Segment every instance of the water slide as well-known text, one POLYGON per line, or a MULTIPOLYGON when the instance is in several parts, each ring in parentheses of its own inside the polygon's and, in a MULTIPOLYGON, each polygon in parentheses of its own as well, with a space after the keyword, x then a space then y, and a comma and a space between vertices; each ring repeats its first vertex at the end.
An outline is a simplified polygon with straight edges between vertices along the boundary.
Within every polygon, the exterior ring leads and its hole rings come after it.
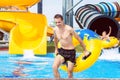
POLYGON ((47 36, 51 36, 49 37, 53 36, 54 33, 53 28, 54 27, 48 26, 47 31, 47 36))
POLYGON ((75 16, 76 21, 82 29, 86 28, 90 29, 94 31, 97 30, 97 32, 100 36, 104 30, 108 32, 109 32, 109 26, 113 27, 112 28, 111 36, 113 36, 117 37, 118 32, 119 28, 118 20, 117 22, 115 19, 115 18, 119 18, 119 10, 120 4, 119 6, 118 2, 108 3, 110 2, 102 2, 98 4, 87 4, 77 9, 75 14, 76 18, 75 16))
MULTIPOLYGON (((29 7, 33 5, 38 2, 40 1, 38 0, 13 0, 7 1, 9 0, 4 0, 0 2, 1 9, 2 8, 7 9, 0 12, 0 28, 5 31, 10 32, 9 47, 9 53, 12 54, 23 54, 25 50, 31 50, 33 51, 35 55, 44 55, 48 52, 46 50, 47 46, 46 48, 47 42, 47 30, 48 28, 48 31, 50 27, 47 27, 47 23, 46 16, 45 16, 41 14, 29 13, 31 12, 26 11, 27 7, 29 7), (8 8, 12 6, 15 7, 17 7, 17 10, 11 10, 8 8), (5 8, 7 7, 8 9, 5 8)), ((49 30, 49 35, 51 33, 49 30)))
POLYGON ((78 8, 76 11, 75 15, 76 17, 75 16, 76 21, 81 29, 89 29, 93 31, 96 31, 97 34, 101 35, 103 31, 106 31, 108 34, 109 30, 109 26, 111 26, 110 42, 106 41, 103 41, 103 48, 109 48, 113 47, 118 44, 118 39, 120 36, 119 37, 120 31, 120 25, 118 24, 120 13, 119 15, 120 7, 120 3, 118 2, 101 2, 98 4, 87 4, 78 8))
POLYGON ((42 0, 4 0, 0 2, 0 7, 7 7, 5 8, 13 6, 15 7, 19 7, 20 10, 25 10, 30 7, 41 1, 42 0))

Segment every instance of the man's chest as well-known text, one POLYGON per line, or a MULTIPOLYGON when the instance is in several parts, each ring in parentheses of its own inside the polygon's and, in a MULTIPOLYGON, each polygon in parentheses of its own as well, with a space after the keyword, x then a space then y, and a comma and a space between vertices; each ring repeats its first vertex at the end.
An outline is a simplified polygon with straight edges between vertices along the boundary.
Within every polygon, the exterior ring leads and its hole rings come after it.
POLYGON ((71 36, 70 32, 66 31, 61 32, 63 31, 60 32, 59 30, 57 33, 57 37, 59 40, 64 39, 65 40, 69 38, 70 36, 71 38, 71 36))

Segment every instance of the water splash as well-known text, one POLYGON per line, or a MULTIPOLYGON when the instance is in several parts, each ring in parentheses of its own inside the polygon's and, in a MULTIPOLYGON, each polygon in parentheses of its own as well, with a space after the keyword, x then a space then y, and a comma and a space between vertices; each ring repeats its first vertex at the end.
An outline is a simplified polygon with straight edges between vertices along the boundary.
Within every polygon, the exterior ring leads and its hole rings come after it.
POLYGON ((99 59, 106 60, 116 61, 120 61, 120 55, 118 47, 117 48, 105 49, 102 50, 102 53, 100 57, 99 58, 99 59))
POLYGON ((37 58, 34 54, 33 50, 24 50, 23 57, 24 59, 28 58, 26 59, 37 58))

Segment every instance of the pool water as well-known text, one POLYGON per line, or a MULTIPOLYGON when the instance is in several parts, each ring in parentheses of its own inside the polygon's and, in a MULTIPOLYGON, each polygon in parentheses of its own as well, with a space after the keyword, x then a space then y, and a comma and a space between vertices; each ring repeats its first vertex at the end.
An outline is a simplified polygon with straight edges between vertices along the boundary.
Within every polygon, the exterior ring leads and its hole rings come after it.
MULTIPOLYGON (((0 78, 54 78, 52 70, 52 66, 54 59, 54 57, 52 53, 48 53, 47 55, 43 56, 38 56, 34 58, 29 59, 27 58, 23 58, 23 56, 17 55, 11 55, 6 52, 0 52, 0 78), (12 73, 17 69, 21 69, 22 74, 26 74, 26 76, 17 76, 12 73), (28 65, 27 63, 25 64, 21 64, 19 63, 18 65, 18 62, 28 62, 28 65)), ((104 54, 102 54, 95 64, 88 69, 82 72, 74 73, 74 78, 120 78, 120 59, 108 59, 105 58, 104 54)), ((59 70, 62 78, 67 78, 67 73, 64 71, 60 69, 59 70)), ((112 56, 110 57, 112 58, 113 56, 111 55, 114 55, 119 56, 120 58, 120 54, 118 53, 116 54, 108 54, 112 56)))

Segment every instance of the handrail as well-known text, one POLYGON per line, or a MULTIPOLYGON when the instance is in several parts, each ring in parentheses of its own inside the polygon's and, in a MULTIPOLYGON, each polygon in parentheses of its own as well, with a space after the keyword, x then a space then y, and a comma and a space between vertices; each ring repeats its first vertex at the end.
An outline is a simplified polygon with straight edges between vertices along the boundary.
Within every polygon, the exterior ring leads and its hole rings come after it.
POLYGON ((79 3, 83 1, 84 0, 81 0, 72 7, 67 10, 66 13, 67 15, 72 9, 73 11, 73 7, 74 9, 79 3))

